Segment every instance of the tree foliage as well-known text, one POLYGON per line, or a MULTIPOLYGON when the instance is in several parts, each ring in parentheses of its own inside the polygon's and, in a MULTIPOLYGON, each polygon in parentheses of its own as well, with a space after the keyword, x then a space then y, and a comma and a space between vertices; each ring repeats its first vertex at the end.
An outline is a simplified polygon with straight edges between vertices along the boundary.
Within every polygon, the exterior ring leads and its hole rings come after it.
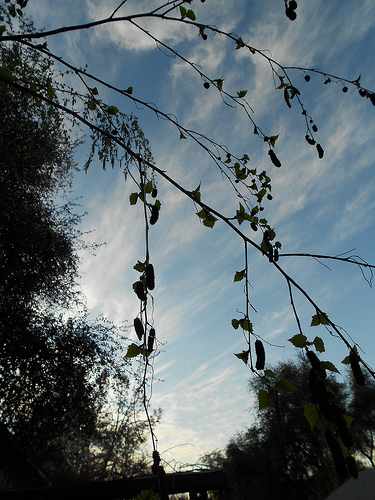
MULTIPOLYGON (((120 345, 126 340, 124 327, 115 327, 102 319, 92 322, 77 307, 81 301, 81 295, 75 286, 78 275, 78 250, 81 246, 80 235, 77 225, 81 218, 75 211, 75 204, 67 198, 74 164, 72 158, 73 146, 60 109, 0 81, 0 210, 0 419, 14 435, 22 449, 54 483, 76 478, 107 479, 143 472, 145 465, 141 450, 146 440, 146 423, 137 418, 138 404, 129 386, 130 363, 121 356, 120 345), (66 319, 74 306, 78 310, 74 319, 66 319)), ((37 52, 14 45, 10 47, 0 47, 1 74, 12 74, 14 78, 46 89, 49 94, 53 69, 52 61, 37 52)), ((157 413, 152 419, 155 424, 159 417, 157 413)))
MULTIPOLYGON (((256 423, 244 432, 231 439, 224 452, 215 452, 205 457, 206 462, 210 467, 217 466, 222 467, 228 475, 229 487, 223 498, 257 498, 294 499, 305 498, 324 499, 345 479, 338 476, 330 447, 325 437, 324 429, 332 429, 336 442, 340 442, 339 448, 345 448, 338 432, 324 416, 318 417, 313 426, 311 418, 311 395, 310 376, 311 366, 307 359, 300 358, 296 363, 290 362, 280 364, 272 369, 275 376, 275 383, 285 380, 291 381, 295 390, 280 390, 272 404, 263 409, 260 403, 256 410, 256 423)), ((347 397, 347 386, 338 382, 333 374, 326 381, 326 386, 342 416, 345 416, 345 423, 354 440, 351 450, 352 454, 368 446, 370 434, 368 427, 369 423, 360 405, 356 406, 347 397)), ((263 378, 255 378, 250 381, 250 390, 255 399, 259 398, 259 391, 269 389, 269 383, 263 378)), ((374 389, 370 387, 359 387, 363 397, 370 398, 374 389)), ((348 463, 352 464, 351 459, 346 459, 348 463)))

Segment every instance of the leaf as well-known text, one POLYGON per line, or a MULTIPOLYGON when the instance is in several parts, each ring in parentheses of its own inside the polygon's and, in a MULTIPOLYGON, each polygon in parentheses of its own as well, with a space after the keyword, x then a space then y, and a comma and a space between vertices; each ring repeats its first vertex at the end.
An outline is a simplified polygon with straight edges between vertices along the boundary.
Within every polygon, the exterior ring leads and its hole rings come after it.
POLYGON ((304 405, 304 414, 312 430, 318 422, 319 420, 319 413, 316 405, 312 403, 308 403, 304 405))
POLYGON ((133 93, 133 87, 131 86, 129 87, 125 90, 123 91, 126 93, 130 95, 133 93))
POLYGON ((138 261, 133 267, 133 269, 141 273, 143 273, 145 269, 145 263, 138 260, 138 261))
POLYGON ((207 227, 212 228, 214 227, 215 223, 218 219, 212 215, 210 213, 203 221, 203 225, 207 227))
POLYGON ((180 140, 184 139, 188 139, 187 138, 180 130, 180 140))
POLYGON ((191 9, 186 11, 186 17, 187 17, 193 21, 197 20, 196 19, 195 13, 191 9))
POLYGON ((245 269, 241 271, 238 271, 235 273, 234 280, 232 281, 236 282, 240 281, 245 277, 246 271, 245 269))
POLYGON ((155 203, 155 205, 160 212, 161 206, 161 204, 160 200, 156 200, 155 203))
POLYGON ((292 86, 290 88, 290 97, 292 100, 295 96, 296 95, 300 95, 300 93, 298 89, 292 86))
POLYGON ((321 353, 325 351, 324 343, 322 339, 319 337, 315 337, 313 343, 317 351, 321 353))
POLYGON ((274 147, 277 140, 279 136, 279 134, 275 136, 271 136, 269 139, 269 141, 272 147, 274 147))
POLYGON ((134 192, 135 193, 131 193, 129 197, 130 203, 130 205, 135 205, 137 203, 138 197, 139 196, 138 193, 134 192))
POLYGON ((182 6, 180 6, 180 9, 181 19, 184 19, 186 16, 186 12, 187 12, 185 8, 182 6))
POLYGON ((241 37, 239 37, 236 41, 236 46, 235 50, 237 50, 243 47, 244 47, 244 43, 241 37))
POLYGON ((90 89, 92 95, 98 95, 98 93, 99 93, 97 88, 95 87, 90 89))
POLYGON ((344 414, 343 417, 346 422, 347 427, 350 428, 352 423, 355 419, 354 417, 350 417, 350 416, 344 414))
POLYGON ((288 392, 293 392, 297 390, 297 388, 287 380, 283 378, 282 377, 275 385, 275 389, 280 390, 282 390, 288 392))
POLYGON ((109 106, 107 109, 107 112, 111 115, 117 115, 117 114, 119 111, 117 107, 113 106, 109 106))
POLYGON ((197 213, 196 214, 199 218, 203 219, 207 217, 208 213, 205 209, 203 209, 197 213))
POLYGON ((129 346, 128 347, 127 352, 125 356, 127 358, 131 358, 136 356, 140 354, 141 352, 139 346, 137 346, 137 345, 133 343, 129 346))
POLYGON ((249 351, 243 351, 240 353, 235 354, 235 356, 241 360, 246 364, 247 364, 249 355, 249 351))
POLYGON ((89 102, 88 106, 89 110, 93 111, 94 110, 96 109, 96 105, 95 102, 91 101, 92 102, 89 102))
POLYGON ((221 90, 222 90, 223 86, 223 83, 224 79, 220 78, 221 79, 217 79, 213 81, 216 82, 217 86, 218 89, 221 90))
POLYGON ((265 409, 272 405, 276 400, 276 396, 273 394, 268 393, 265 389, 261 389, 258 394, 259 408, 259 410, 265 409))
POLYGON ((238 329, 240 324, 239 320, 235 319, 232 319, 231 323, 233 327, 233 328, 237 330, 238 329))
POLYGON ((341 362, 343 364, 348 365, 350 364, 350 360, 349 356, 345 357, 341 362))
POLYGON ((296 335, 289 339, 287 340, 289 341, 296 347, 301 348, 306 347, 307 343, 307 338, 305 335, 301 334, 296 334, 296 335))
POLYGON ((317 313, 316 315, 312 316, 311 326, 317 326, 321 324, 324 325, 329 325, 328 316, 324 313, 317 313))
POLYGON ((242 98, 246 96, 247 92, 247 90, 242 90, 238 92, 237 93, 238 98, 242 98))
POLYGON ((265 369, 264 375, 267 377, 275 378, 276 377, 276 373, 271 370, 267 369, 266 371, 265 369))
POLYGON ((246 318, 241 322, 241 326, 245 331, 252 332, 253 330, 253 326, 251 322, 246 318))
POLYGON ((321 366, 326 369, 332 372, 339 373, 340 373, 339 371, 332 362, 328 361, 323 361, 322 363, 321 361, 321 366))
POLYGON ((0 36, 2 36, 6 29, 6 26, 4 25, 0 25, 0 36))
POLYGON ((194 200, 199 202, 201 199, 201 195, 200 190, 201 184, 199 184, 197 188, 193 191, 191 193, 192 197, 194 200))
POLYGON ((149 194, 151 193, 153 189, 153 185, 152 181, 148 181, 145 186, 145 193, 149 194))

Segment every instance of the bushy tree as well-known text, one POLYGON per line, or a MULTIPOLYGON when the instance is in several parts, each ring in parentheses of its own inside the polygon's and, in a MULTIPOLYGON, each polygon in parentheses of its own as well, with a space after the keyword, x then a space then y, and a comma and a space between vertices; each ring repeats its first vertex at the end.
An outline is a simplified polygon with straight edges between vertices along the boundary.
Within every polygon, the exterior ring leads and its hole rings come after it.
MULTIPOLYGON (((119 344, 125 340, 125 330, 102 321, 90 322, 84 314, 77 312, 76 318, 68 319, 69 309, 79 304, 81 296, 75 285, 78 274, 78 260, 77 251, 81 244, 77 225, 80 221, 73 202, 64 201, 73 170, 73 146, 60 110, 1 81, 0 86, 0 339, 0 419, 15 436, 22 450, 31 457, 35 464, 43 469, 52 482, 75 478, 106 479, 142 472, 145 466, 142 456, 137 455, 145 441, 146 423, 137 419, 137 404, 129 389, 130 363, 119 354, 119 344), (115 421, 112 412, 118 416, 115 421)), ((49 88, 53 70, 51 61, 37 53, 14 45, 0 48, 1 74, 12 74, 22 81, 32 81, 34 86, 49 88)))
MULTIPOLYGON (((68 186, 72 172, 72 146, 58 111, 19 92, 2 83, 0 87, 1 116, 0 121, 0 146, 2 154, 0 160, 1 218, 0 235, 1 283, 0 305, 3 317, 11 315, 15 318, 20 316, 20 310, 24 313, 49 304, 68 306, 76 295, 73 284, 77 274, 77 265, 75 224, 79 221, 69 204, 60 208, 55 205, 54 198, 61 189, 68 186)), ((33 58, 27 51, 12 47, 1 49, 0 56, 3 70, 11 71, 21 78, 32 78, 40 83, 47 81, 51 72, 50 63, 42 58, 33 58)))
MULTIPOLYGON (((290 362, 279 364, 274 370, 272 376, 275 398, 272 404, 262 408, 262 398, 259 398, 260 405, 256 412, 256 423, 245 432, 239 434, 230 441, 223 453, 217 452, 205 458, 208 465, 222 467, 228 475, 229 487, 223 498, 292 499, 308 498, 315 499, 324 499, 345 479, 337 475, 335 458, 325 438, 324 429, 331 429, 337 440, 344 446, 332 423, 323 414, 313 426, 306 411, 311 406, 311 395, 310 362, 300 358, 297 363, 290 362)), ((344 406, 347 402, 346 386, 338 382, 332 374, 325 383, 327 391, 342 415, 348 414, 350 425, 352 417, 357 424, 351 432, 355 441, 356 427, 366 434, 366 424, 358 418, 352 405, 344 406)), ((261 377, 250 380, 251 394, 257 398, 261 391, 270 389, 270 382, 261 377)), ((367 439, 363 436, 349 448, 354 452, 357 447, 365 445, 367 439)))

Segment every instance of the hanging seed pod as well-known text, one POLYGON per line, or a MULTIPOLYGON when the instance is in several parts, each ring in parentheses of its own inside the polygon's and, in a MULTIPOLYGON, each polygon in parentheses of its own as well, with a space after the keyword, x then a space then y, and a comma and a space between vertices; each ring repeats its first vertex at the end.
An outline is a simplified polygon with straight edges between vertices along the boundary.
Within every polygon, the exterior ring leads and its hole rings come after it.
POLYGON ((318 374, 319 378, 324 379, 328 378, 327 377, 327 373, 325 369, 321 367, 320 367, 318 371, 318 374))
POLYGON ((358 354, 354 351, 352 350, 349 355, 349 359, 353 375, 357 383, 358 384, 363 386, 365 383, 364 377, 359 363, 360 358, 358 354))
POLYGON ((135 291, 138 298, 142 301, 146 301, 147 297, 146 291, 145 290, 144 285, 142 281, 138 281, 136 284, 135 291))
POLYGON ((346 462, 341 448, 339 444, 330 430, 328 428, 325 432, 325 437, 328 445, 330 449, 336 470, 340 478, 345 479, 347 478, 347 471, 346 462))
POLYGON ((159 216, 159 209, 156 204, 152 206, 151 210, 150 225, 154 225, 157 221, 159 216))
POLYGON ((269 262, 273 262, 274 258, 273 251, 273 247, 270 245, 269 253, 268 254, 269 262))
POLYGON ((255 342, 256 360, 256 369, 259 370, 263 370, 265 365, 265 352, 263 344, 258 338, 255 342))
POLYGON ((320 367, 320 363, 321 363, 319 359, 314 352, 310 351, 311 350, 306 350, 306 355, 310 362, 313 368, 318 370, 320 367))
POLYGON ((145 272, 146 272, 146 283, 147 289, 152 290, 155 288, 155 279, 154 268, 152 264, 150 263, 148 264, 147 264, 145 272))
POLYGON ((158 193, 158 191, 156 187, 154 187, 151 193, 152 198, 156 198, 158 193))
POLYGON ((316 391, 317 403, 323 415, 327 420, 334 423, 337 419, 335 412, 333 410, 331 403, 330 398, 323 380, 318 377, 317 376, 315 385, 316 391))
POLYGON ((348 448, 349 448, 354 445, 353 444, 353 440, 349 430, 346 422, 340 411, 337 407, 334 408, 338 410, 336 424, 336 426, 339 433, 342 441, 344 445, 348 448))
POLYGON ((279 159, 277 157, 275 153, 271 148, 268 152, 269 155, 272 162, 275 166, 275 167, 279 168, 281 167, 281 163, 279 159))
POLYGON ((139 340, 142 340, 142 338, 144 334, 144 330, 143 325, 141 320, 138 317, 134 319, 134 325, 135 331, 139 340))
POLYGON ((277 248, 275 248, 274 251, 274 262, 277 262, 279 259, 279 253, 277 248))
POLYGON ((321 145, 320 144, 316 144, 316 147, 318 154, 319 159, 322 159, 324 155, 324 151, 321 145))
POLYGON ((305 140, 309 143, 307 144, 314 145, 316 144, 316 141, 308 135, 305 135, 305 140))
POLYGON ((289 7, 287 7, 285 11, 286 16, 292 21, 294 21, 296 19, 297 15, 295 11, 289 7))
POLYGON ((153 328, 151 328, 149 334, 148 340, 147 349, 150 353, 153 351, 155 336, 155 329, 153 328))
POLYGON ((358 469, 356 463, 356 462, 353 456, 348 455, 345 458, 346 465, 350 475, 355 479, 357 479, 359 474, 358 473, 358 469))

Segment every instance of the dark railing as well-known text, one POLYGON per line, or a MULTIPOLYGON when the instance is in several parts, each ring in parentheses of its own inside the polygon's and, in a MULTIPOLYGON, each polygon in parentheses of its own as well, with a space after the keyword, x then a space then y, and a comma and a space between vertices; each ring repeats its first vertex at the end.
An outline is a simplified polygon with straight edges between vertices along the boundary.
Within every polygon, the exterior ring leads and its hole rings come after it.
MULTIPOLYGON (((138 495, 142 490, 147 490, 158 491, 158 480, 157 476, 144 476, 133 478, 121 479, 110 481, 100 481, 77 483, 69 485, 6 491, 0 491, 0 500, 86 500, 123 500, 132 499, 138 495)), ((223 471, 219 470, 205 470, 201 471, 176 473, 167 474, 167 490, 168 494, 182 493, 189 493, 191 500, 202 499, 207 499, 207 491, 220 491, 226 486, 226 477, 223 471)))

